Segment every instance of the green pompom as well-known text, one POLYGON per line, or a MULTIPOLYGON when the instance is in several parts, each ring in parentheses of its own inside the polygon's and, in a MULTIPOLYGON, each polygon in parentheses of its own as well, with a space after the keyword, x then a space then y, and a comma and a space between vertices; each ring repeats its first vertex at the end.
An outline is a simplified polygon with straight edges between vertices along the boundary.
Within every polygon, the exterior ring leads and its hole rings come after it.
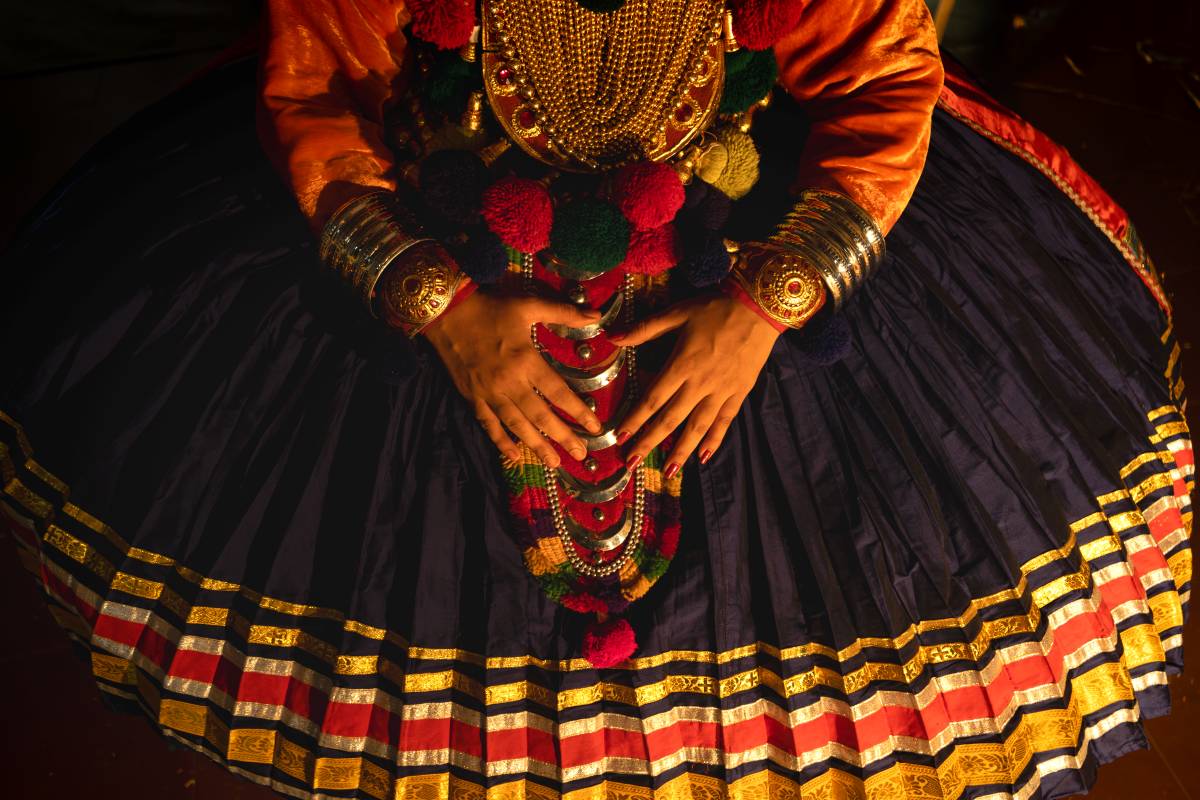
POLYGON ((566 278, 581 280, 601 274, 619 265, 625 259, 630 235, 628 222, 613 204, 594 199, 583 199, 570 202, 555 210, 554 220, 550 238, 551 251, 567 268, 559 270, 566 278))
POLYGON ((720 114, 735 114, 744 112, 769 93, 777 77, 777 64, 772 50, 752 51, 743 49, 726 55, 725 61, 726 73, 725 85, 718 110, 720 114))
POLYGON ((431 107, 442 112, 454 114, 460 112, 465 105, 475 77, 471 64, 464 61, 454 52, 448 51, 438 54, 428 73, 421 83, 421 90, 425 99, 431 107))

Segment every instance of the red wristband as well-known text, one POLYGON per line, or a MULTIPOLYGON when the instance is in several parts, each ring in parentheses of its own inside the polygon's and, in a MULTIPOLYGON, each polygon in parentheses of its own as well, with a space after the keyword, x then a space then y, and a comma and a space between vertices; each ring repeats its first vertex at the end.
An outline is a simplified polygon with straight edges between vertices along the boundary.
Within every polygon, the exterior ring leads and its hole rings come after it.
POLYGON ((731 278, 727 277, 720 284, 721 291, 728 296, 737 300, 753 311, 780 333, 786 332, 790 328, 768 315, 749 293, 736 281, 731 278))

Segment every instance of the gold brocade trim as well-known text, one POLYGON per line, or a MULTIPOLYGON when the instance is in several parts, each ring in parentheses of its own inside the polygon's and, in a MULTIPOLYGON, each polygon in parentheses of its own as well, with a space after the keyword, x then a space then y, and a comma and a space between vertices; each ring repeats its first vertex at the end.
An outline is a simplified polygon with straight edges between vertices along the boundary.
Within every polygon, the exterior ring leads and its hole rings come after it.
MULTIPOLYGON (((239 728, 229 730, 204 706, 171 700, 162 701, 158 721, 166 728, 202 739, 231 761, 271 765, 300 780, 310 781, 316 790, 362 791, 372 797, 417 800, 448 798, 490 800, 541 798, 557 800, 613 800, 620 797, 642 800, 695 800, 699 798, 736 798, 745 800, 819 798, 830 800, 947 800, 958 796, 971 786, 1000 785, 1016 787, 1034 755, 1059 750, 1076 751, 1083 732, 1083 715, 1076 698, 1096 691, 1108 697, 1093 703, 1098 708, 1132 697, 1128 684, 1094 670, 1072 681, 1072 699, 1064 708, 1025 713, 1011 734, 1002 741, 953 745, 935 767, 899 762, 863 780, 834 767, 803 784, 765 768, 728 784, 721 779, 685 772, 654 789, 612 780, 563 793, 523 778, 485 788, 473 780, 446 773, 402 776, 392 781, 385 770, 364 757, 323 758, 273 731, 239 728)), ((705 758, 699 754, 691 762, 718 766, 719 756, 705 758)))
MULTIPOLYGON (((760 642, 717 653, 710 651, 671 651, 627 661, 624 668, 634 670, 650 669, 676 661, 723 664, 761 653, 784 661, 818 655, 842 661, 858 656, 864 648, 903 649, 920 633, 966 627, 984 609, 1002 602, 1019 600, 1027 591, 1027 576, 1039 567, 1067 557, 1076 549, 1075 534, 1105 517, 1102 510, 1073 523, 1065 546, 1025 562, 1018 586, 972 601, 960 617, 920 621, 895 637, 864 637, 839 650, 817 643, 780 648, 760 642)), ((129 546, 110 526, 68 502, 63 505, 64 513, 99 534, 131 558, 162 566, 173 566, 180 576, 209 590, 237 592, 265 609, 294 616, 325 618, 343 623, 343 629, 376 640, 387 640, 406 648, 411 659, 459 660, 495 669, 536 667, 554 671, 591 670, 591 665, 581 658, 555 661, 526 656, 484 658, 479 654, 457 649, 411 647, 397 634, 348 619, 340 611, 267 597, 239 584, 211 579, 175 563, 174 559, 129 546)), ((1087 542, 1081 569, 1033 590, 1030 614, 988 622, 973 642, 923 646, 905 665, 869 664, 847 676, 847 686, 858 686, 858 674, 871 675, 871 668, 919 674, 925 664, 941 662, 942 655, 956 649, 967 659, 973 652, 986 652, 992 638, 1033 630, 1038 623, 1038 609, 1073 591, 1086 589, 1090 584, 1086 548, 1095 555, 1116 550, 1120 542, 1109 540, 1102 546, 1087 542)), ((191 614, 182 598, 160 583, 119 572, 99 553, 58 526, 49 524, 43 540, 110 583, 110 587, 146 599, 158 599, 180 617, 191 621, 191 614)), ((297 629, 248 624, 234 613, 227 616, 251 643, 303 649, 333 664, 339 656, 336 647, 297 629)), ((1101 508, 1126 498, 1142 499, 1151 492, 1172 484, 1170 472, 1151 477, 1131 489, 1121 489, 1096 498, 1101 508)), ((52 516, 53 506, 14 478, 6 484, 4 492, 42 520, 52 516)), ((32 460, 32 448, 22 428, 1 410, 0 419, 14 429, 27 463, 54 480, 64 496, 68 487, 32 460)), ((1188 433, 1185 422, 1158 425, 1151 442, 1188 433)), ((1177 559, 1172 570, 1178 587, 1191 578, 1191 559, 1177 559)), ((1139 511, 1108 518, 1118 533, 1124 524, 1142 524, 1139 511)), ((1161 450, 1135 457, 1121 472, 1132 472, 1139 460, 1167 462, 1161 450)), ((1151 421, 1169 413, 1180 413, 1177 407, 1163 405, 1147 414, 1151 421)), ((196 623, 221 624, 201 621, 220 617, 205 609, 196 623)), ((365 661, 347 662, 347 669, 363 670, 365 661)), ((11 456, 5 452, 2 460, 12 472, 11 456)), ((370 674, 360 671, 345 674, 370 674)))
MULTIPOLYGON (((563 794, 523 778, 487 788, 448 773, 391 779, 390 772, 365 757, 323 757, 287 739, 285 729, 229 728, 210 706, 169 698, 160 700, 156 683, 131 661, 106 653, 93 654, 93 673, 143 702, 166 730, 178 732, 193 748, 211 746, 226 760, 270 766, 318 791, 359 791, 376 798, 549 798, 579 800, 663 798, 825 798, 829 800, 888 800, 956 797, 971 786, 1016 784, 1036 753, 1078 748, 1083 732, 1082 717, 1135 699, 1129 668, 1163 659, 1160 632, 1183 624, 1179 592, 1166 589, 1147 600, 1155 624, 1138 624, 1120 631, 1123 656, 1070 679, 1068 707, 1022 714, 1013 733, 1001 742, 949 745, 937 766, 898 763, 864 780, 834 768, 802 784, 765 769, 730 783, 692 774, 679 775, 654 790, 612 780, 563 794)), ((921 646, 905 664, 869 663, 847 675, 822 667, 784 678, 760 666, 723 678, 677 674, 638 688, 608 683, 556 693, 528 681, 485 687, 454 670, 406 675, 398 666, 377 657, 340 654, 334 646, 295 628, 251 624, 231 609, 190 605, 166 585, 116 568, 100 552, 52 522, 53 505, 18 482, 12 465, 3 458, 0 467, 14 473, 5 482, 5 495, 46 522, 42 540, 128 595, 156 601, 195 624, 229 626, 254 644, 305 649, 332 663, 339 675, 368 675, 375 671, 397 678, 407 692, 435 692, 453 688, 491 704, 529 698, 558 709, 602 701, 646 705, 680 692, 726 697, 764 685, 789 698, 821 684, 849 692, 874 680, 907 682, 927 664, 980 657, 995 638, 1036 630, 1041 607, 1090 584, 1089 560, 1124 548, 1118 533, 1146 522, 1137 510, 1106 515, 1104 507, 1171 485, 1150 480, 1098 497, 1101 509, 1072 524, 1067 545, 1024 563, 1018 586, 972 602, 961 617, 917 623, 895 639, 866 637, 839 651, 816 643, 780 649, 759 642, 719 653, 699 651, 671 652, 632 661, 634 670, 680 661, 722 664, 765 653, 783 659, 818 654, 833 658, 854 657, 865 647, 902 647, 920 632, 965 626, 991 604, 1021 599, 1029 588, 1028 573, 1080 551, 1084 562, 1078 572, 1072 571, 1032 590, 1031 614, 985 621, 973 642, 921 646), (1105 521, 1111 531, 1076 546, 1076 535, 1105 521), (39 517, 37 501, 49 504, 51 513, 39 517)), ((125 546, 119 549, 132 560, 172 567, 189 582, 214 591, 241 593, 265 609, 299 617, 320 617, 342 623, 344 630, 376 634, 367 638, 399 640, 393 633, 347 620, 337 611, 264 597, 239 585, 203 577, 168 558, 125 546)), ((409 648, 410 657, 460 659, 491 668, 542 666, 549 669, 570 670, 578 660, 551 662, 527 657, 487 658, 450 649, 409 648)), ((1191 580, 1191 553, 1186 547, 1167 560, 1176 588, 1191 580)), ((73 506, 68 515, 113 543, 117 533, 73 506)), ((693 747, 684 761, 721 768, 724 753, 693 747)), ((1123 479, 1148 464, 1174 465, 1158 450, 1128 462, 1123 479)), ((767 747, 754 751, 754 761, 778 762, 782 756, 767 747)), ((657 763, 625 758, 630 769, 652 770, 657 763)), ((430 751, 438 767, 452 758, 450 751, 430 751)), ((664 714, 683 720, 687 709, 679 704, 664 714)), ((1179 409, 1162 407, 1149 414, 1151 421, 1179 409)), ((1060 684, 1043 699, 1068 695, 1060 684)), ((373 702, 374 690, 366 690, 361 702, 373 702)), ((1157 426, 1156 436, 1163 438, 1167 425, 1157 426)), ((1103 732, 1104 719, 1088 729, 1103 732)))

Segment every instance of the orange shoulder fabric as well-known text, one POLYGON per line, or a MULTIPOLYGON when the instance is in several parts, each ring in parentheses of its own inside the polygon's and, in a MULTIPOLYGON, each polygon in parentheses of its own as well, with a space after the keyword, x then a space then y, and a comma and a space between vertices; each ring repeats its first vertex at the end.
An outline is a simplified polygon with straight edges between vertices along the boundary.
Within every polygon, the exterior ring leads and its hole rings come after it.
POLYGON ((384 140, 383 114, 388 102, 400 94, 408 71, 404 68, 405 40, 401 29, 409 22, 403 3, 392 0, 267 0, 266 37, 260 79, 259 135, 265 149, 294 191, 302 211, 317 230, 340 205, 355 196, 377 188, 394 189, 393 158, 384 140))
POLYGON ((942 86, 943 74, 935 30, 924 0, 811 0, 802 13, 797 28, 774 47, 783 86, 804 105, 813 123, 803 154, 795 189, 816 188, 842 192, 868 211, 886 233, 904 210, 918 180, 928 151, 932 112, 942 86))

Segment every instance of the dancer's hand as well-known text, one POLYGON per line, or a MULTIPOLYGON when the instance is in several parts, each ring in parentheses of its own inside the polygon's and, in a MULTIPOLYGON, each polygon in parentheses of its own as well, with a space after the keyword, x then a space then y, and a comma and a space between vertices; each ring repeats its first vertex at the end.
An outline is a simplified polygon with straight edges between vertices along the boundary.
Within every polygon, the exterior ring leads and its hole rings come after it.
POLYGON ((514 461, 520 453, 505 428, 537 453, 548 467, 557 467, 561 459, 546 437, 553 439, 579 461, 587 457, 586 445, 548 404, 553 403, 591 433, 601 431, 600 421, 535 349, 530 338, 531 325, 538 322, 580 327, 597 322, 600 312, 532 297, 504 297, 475 292, 422 331, 440 355, 460 393, 473 405, 477 419, 504 457, 514 461))
POLYGON ((739 301, 721 294, 686 301, 635 325, 626 335, 612 338, 620 345, 637 345, 674 330, 680 331, 674 349, 662 372, 620 426, 619 442, 638 433, 628 453, 628 463, 633 467, 676 428, 683 426, 667 460, 666 476, 672 477, 699 444, 701 462, 705 464, 721 443, 731 423, 757 379, 779 334, 775 328, 739 301))

